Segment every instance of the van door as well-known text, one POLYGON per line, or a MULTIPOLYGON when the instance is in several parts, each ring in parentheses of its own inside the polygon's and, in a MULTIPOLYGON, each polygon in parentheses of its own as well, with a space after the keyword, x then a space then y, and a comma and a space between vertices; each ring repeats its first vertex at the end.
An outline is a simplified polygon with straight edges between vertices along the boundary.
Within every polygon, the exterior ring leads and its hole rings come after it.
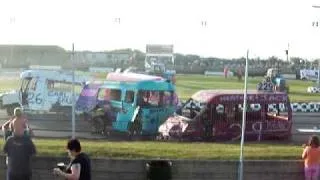
POLYGON ((111 103, 112 109, 110 113, 114 113, 111 115, 113 120, 114 119, 116 120, 112 122, 112 124, 113 128, 118 131, 127 132, 129 122, 131 122, 131 119, 134 112, 134 108, 133 104, 134 100, 134 91, 127 91, 124 89, 110 89, 109 96, 108 94, 108 99, 111 103))
POLYGON ((27 109, 34 110, 44 110, 43 105, 45 99, 45 95, 43 90, 45 82, 43 81, 45 80, 39 77, 34 77, 36 78, 32 78, 29 85, 26 90, 27 95, 27 99, 26 104, 27 109))
POLYGON ((173 104, 173 96, 172 92, 169 92, 169 101, 166 101, 164 97, 165 93, 161 91, 139 91, 139 92, 137 96, 137 105, 141 107, 140 114, 140 115, 142 119, 142 128, 145 134, 154 134, 158 132, 159 127, 168 117, 174 113, 175 109, 175 108, 173 104))
POLYGON ((213 122, 211 106, 211 104, 209 104, 205 109, 201 115, 200 120, 201 121, 200 128, 202 125, 203 132, 200 132, 204 138, 209 140, 209 139, 213 138, 215 131, 214 132, 213 122))
POLYGON ((123 130, 128 130, 133 132, 130 133, 141 133, 142 129, 142 125, 141 123, 142 119, 140 117, 140 107, 135 105, 135 103, 134 103, 136 98, 135 94, 136 94, 134 90, 127 90, 127 89, 122 91, 123 97, 122 95, 121 104, 121 109, 118 113, 117 121, 121 122, 123 126, 123 130))

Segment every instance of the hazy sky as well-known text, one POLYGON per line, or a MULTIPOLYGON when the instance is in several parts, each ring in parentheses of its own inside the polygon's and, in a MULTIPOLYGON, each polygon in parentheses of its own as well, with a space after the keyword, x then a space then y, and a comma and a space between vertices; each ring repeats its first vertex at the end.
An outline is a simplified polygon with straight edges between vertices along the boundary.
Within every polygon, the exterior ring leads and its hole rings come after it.
POLYGON ((268 57, 274 55, 285 59, 285 50, 290 43, 290 56, 298 56, 312 59, 320 56, 320 27, 316 28, 312 26, 312 22, 320 19, 320 9, 311 8, 318 2, 313 0, 99 0, 2 0, 0 4, 0 44, 17 44, 58 45, 69 50, 73 41, 77 50, 108 50, 129 47, 145 51, 145 45, 149 43, 158 44, 174 44, 174 52, 185 53, 194 53, 206 56, 233 58, 244 56, 248 48, 252 57, 268 57), (201 21, 206 21, 208 25, 202 26, 201 21), (120 18, 120 23, 116 22, 115 18, 120 18))

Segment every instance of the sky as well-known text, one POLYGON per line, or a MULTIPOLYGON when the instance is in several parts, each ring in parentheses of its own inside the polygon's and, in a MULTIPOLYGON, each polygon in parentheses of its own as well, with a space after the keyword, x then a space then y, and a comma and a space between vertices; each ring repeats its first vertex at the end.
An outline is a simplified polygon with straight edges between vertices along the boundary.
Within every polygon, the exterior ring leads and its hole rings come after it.
POLYGON ((174 44, 174 52, 186 54, 197 54, 203 57, 236 58, 245 56, 248 49, 250 58, 267 58, 271 56, 276 56, 282 59, 286 59, 285 50, 289 47, 289 56, 306 58, 310 60, 320 57, 320 27, 313 27, 311 22, 320 21, 320 8, 312 8, 312 5, 320 5, 320 2, 312 0, 50 0, 2 0, 0 4, 0 44, 23 44, 46 45, 58 45, 70 51, 73 42, 76 50, 84 50, 99 51, 126 48, 138 49, 144 51, 146 44, 174 44), (201 25, 204 20, 207 25, 201 25))

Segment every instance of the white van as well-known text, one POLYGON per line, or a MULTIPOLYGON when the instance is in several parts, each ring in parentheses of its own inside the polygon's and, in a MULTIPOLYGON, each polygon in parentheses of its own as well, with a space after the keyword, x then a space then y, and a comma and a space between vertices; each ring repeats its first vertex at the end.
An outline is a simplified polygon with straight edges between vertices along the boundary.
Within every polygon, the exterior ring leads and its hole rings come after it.
MULTIPOLYGON (((36 70, 26 70, 21 73, 20 76, 21 83, 18 91, 13 91, 9 93, 2 94, 0 97, 1 107, 2 109, 6 109, 8 115, 12 115, 14 107, 22 107, 24 111, 31 112, 41 112, 45 113, 52 112, 62 112, 69 111, 72 106, 72 72, 70 72, 59 70, 48 70, 38 69, 36 70)), ((75 99, 76 101, 81 90, 84 85, 89 79, 89 77, 82 75, 75 75, 74 83, 75 87, 75 99)))

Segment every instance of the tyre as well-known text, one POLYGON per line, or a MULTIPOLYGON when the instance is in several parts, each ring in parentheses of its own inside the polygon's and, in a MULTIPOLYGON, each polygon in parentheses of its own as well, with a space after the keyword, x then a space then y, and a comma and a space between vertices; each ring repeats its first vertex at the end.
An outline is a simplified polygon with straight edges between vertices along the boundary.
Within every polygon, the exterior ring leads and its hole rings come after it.
POLYGON ((128 130, 129 132, 129 136, 131 137, 136 136, 140 136, 142 133, 142 124, 140 118, 137 118, 135 121, 130 123, 128 130))
POLYGON ((93 129, 92 128, 93 133, 100 134, 105 134, 105 122, 102 116, 97 116, 99 117, 94 117, 92 120, 92 127, 93 129))

